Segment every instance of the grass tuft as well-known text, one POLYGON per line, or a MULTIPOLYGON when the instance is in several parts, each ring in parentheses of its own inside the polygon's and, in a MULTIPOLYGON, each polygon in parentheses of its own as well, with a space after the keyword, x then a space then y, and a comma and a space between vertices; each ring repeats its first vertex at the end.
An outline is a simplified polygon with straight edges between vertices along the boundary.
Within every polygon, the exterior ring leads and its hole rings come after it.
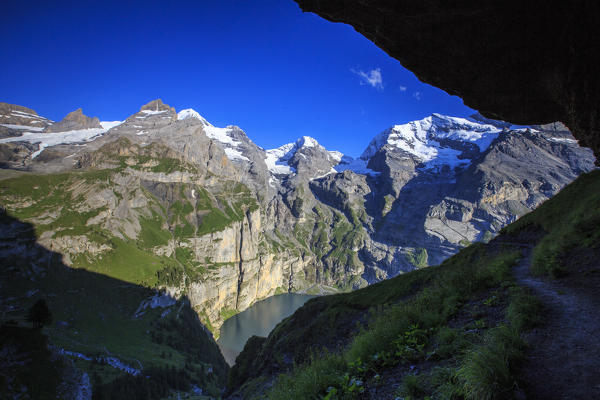
POLYGON ((458 371, 458 377, 462 384, 466 399, 486 400, 509 399, 514 397, 514 391, 517 387, 514 371, 514 366, 523 356, 524 342, 515 328, 505 325, 501 325, 488 332, 484 343, 469 350, 466 354, 461 366, 458 371))

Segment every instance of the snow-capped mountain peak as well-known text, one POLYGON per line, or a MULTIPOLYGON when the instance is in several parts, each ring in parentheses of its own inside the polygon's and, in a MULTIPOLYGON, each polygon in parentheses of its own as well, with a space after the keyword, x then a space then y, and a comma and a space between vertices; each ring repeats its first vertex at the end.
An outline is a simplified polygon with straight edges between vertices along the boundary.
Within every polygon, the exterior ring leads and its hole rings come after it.
POLYGON ((371 142, 360 158, 367 161, 383 147, 387 146, 391 151, 400 151, 423 164, 425 168, 433 168, 445 165, 452 167, 468 164, 471 160, 463 154, 467 148, 472 152, 479 153, 484 152, 504 128, 470 118, 451 117, 439 114, 433 114, 423 119, 399 125, 395 125, 376 136, 371 142))
POLYGON ((324 156, 328 163, 332 165, 338 164, 344 155, 336 151, 328 151, 313 138, 309 136, 303 136, 294 142, 285 144, 277 148, 266 150, 266 156, 265 161, 269 170, 272 173, 278 175, 288 175, 297 172, 295 167, 297 162, 294 161, 296 154, 300 156, 305 160, 316 160, 310 157, 314 156, 320 159, 324 156), (306 152, 309 148, 310 152, 306 152))
POLYGON ((179 111, 177 114, 177 119, 179 120, 183 120, 191 118, 195 118, 199 120, 206 126, 212 126, 206 119, 201 116, 198 112, 191 108, 190 108, 179 111))
POLYGON ((322 147, 317 141, 317 140, 309 136, 303 136, 297 140, 296 143, 297 147, 299 148, 306 147, 304 148, 311 147, 322 147))

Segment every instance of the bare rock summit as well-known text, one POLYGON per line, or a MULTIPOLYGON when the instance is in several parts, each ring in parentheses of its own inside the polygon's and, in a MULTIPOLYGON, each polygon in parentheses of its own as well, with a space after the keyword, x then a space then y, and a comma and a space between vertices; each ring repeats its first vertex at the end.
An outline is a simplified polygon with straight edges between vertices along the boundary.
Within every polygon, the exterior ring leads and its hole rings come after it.
POLYGON ((97 128, 102 129, 99 119, 96 117, 91 118, 83 114, 82 109, 80 108, 74 111, 73 111, 68 114, 59 122, 47 127, 43 132, 60 132, 76 130, 89 129, 97 128))

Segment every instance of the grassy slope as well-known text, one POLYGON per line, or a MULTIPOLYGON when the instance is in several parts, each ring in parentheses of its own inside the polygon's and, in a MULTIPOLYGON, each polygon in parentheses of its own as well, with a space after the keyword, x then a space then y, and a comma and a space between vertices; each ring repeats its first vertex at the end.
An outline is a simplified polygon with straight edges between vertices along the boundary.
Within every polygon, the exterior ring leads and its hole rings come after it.
POLYGON ((73 188, 85 186, 98 190, 111 186, 111 176, 116 171, 106 170, 98 171, 76 172, 43 175, 25 174, 15 178, 0 181, 0 189, 2 200, 12 216, 22 221, 36 221, 35 226, 37 237, 49 230, 59 230, 55 236, 68 236, 84 235, 96 243, 108 245, 112 248, 102 259, 94 259, 84 255, 74 258, 74 267, 80 267, 133 283, 155 284, 156 280, 156 271, 161 268, 161 259, 138 248, 134 243, 123 241, 110 232, 96 225, 86 226, 87 221, 105 209, 101 208, 82 212, 78 211, 85 199, 81 196, 75 196, 73 188), (43 222, 44 213, 58 213, 58 218, 48 223, 43 222), (29 207, 19 207, 18 204, 29 204, 29 207))
MULTIPOLYGON (((364 390, 377 390, 381 379, 392 370, 408 372, 410 365, 417 365, 422 372, 418 378, 418 391, 431 394, 438 391, 466 393, 476 380, 469 378, 467 357, 460 359, 457 355, 476 346, 485 346, 486 341, 495 341, 491 328, 498 327, 498 332, 508 332, 515 337, 517 328, 502 315, 517 290, 510 285, 510 267, 519 257, 519 253, 489 248, 483 245, 473 245, 439 267, 421 270, 392 279, 349 294, 336 295, 312 300, 292 316, 277 327, 263 344, 255 340, 258 348, 248 349, 251 355, 243 353, 231 373, 230 384, 247 381, 244 389, 251 392, 256 384, 251 378, 259 378, 252 372, 292 367, 283 360, 293 358, 300 366, 292 369, 291 373, 280 376, 274 387, 267 395, 271 398, 320 398, 332 393, 329 398, 358 398, 364 390), (433 361, 443 369, 433 370, 433 361), (464 368, 465 378, 457 378, 464 368), (323 354, 322 346, 329 349, 323 354), (449 379, 440 379, 441 374, 449 379)), ((512 369, 512 361, 501 368, 512 369)), ((503 383, 511 388, 513 381, 503 383)))
MULTIPOLYGON (((223 230, 233 222, 242 220, 246 210, 255 210, 258 206, 245 185, 228 181, 212 196, 205 189, 195 184, 174 184, 175 197, 169 201, 160 200, 145 190, 148 206, 140 211, 139 222, 142 228, 136 241, 120 239, 116 234, 97 225, 87 225, 88 220, 106 210, 106 206, 81 212, 81 207, 85 202, 84 195, 75 195, 76 191, 84 188, 89 192, 114 187, 115 175, 123 173, 124 166, 113 169, 95 170, 44 175, 26 174, 0 181, 0 199, 11 215, 23 221, 33 222, 38 236, 47 231, 56 231, 54 237, 84 235, 94 243, 108 245, 112 249, 98 257, 82 254, 72 259, 74 268, 83 268, 122 280, 151 287, 165 282, 159 281, 157 272, 168 267, 183 269, 191 276, 202 274, 204 262, 195 262, 187 251, 176 252, 176 259, 155 255, 152 250, 155 246, 165 245, 172 237, 179 240, 223 230), (185 195, 184 190, 196 192, 197 199, 194 205, 185 195), (50 222, 43 221, 45 213, 57 213, 58 217, 50 222), (189 222, 196 220, 195 210, 202 216, 196 227, 189 222)), ((160 160, 159 165, 180 165, 174 160, 160 160)), ((145 159, 138 157, 135 165, 140 165, 145 159)), ((123 201, 121 194, 114 194, 123 201)), ((157 166, 148 169, 155 170, 157 166)))
POLYGON ((600 170, 583 175, 533 212, 524 216, 514 223, 503 229, 503 233, 514 235, 524 231, 542 232, 546 233, 534 249, 532 266, 532 270, 535 274, 559 277, 569 272, 564 259, 576 249, 597 247, 600 242, 600 170))
POLYGON ((526 290, 515 285, 510 269, 520 257, 519 247, 510 243, 528 237, 542 240, 520 243, 534 246, 534 272, 554 275, 565 270, 565 256, 578 249, 587 248, 598 250, 600 231, 600 170, 581 177, 539 208, 505 229, 501 237, 488 244, 473 244, 439 266, 409 273, 352 293, 323 297, 309 301, 293 315, 278 325, 267 339, 251 338, 230 374, 229 385, 249 398, 261 394, 273 399, 296 398, 321 398, 332 399, 361 398, 367 392, 376 397, 429 398, 512 398, 518 386, 515 370, 526 346, 522 338, 525 331, 539 322, 539 303, 526 290), (270 380, 281 371, 272 388, 264 392, 270 380), (390 389, 390 382, 400 384, 397 390, 390 389))

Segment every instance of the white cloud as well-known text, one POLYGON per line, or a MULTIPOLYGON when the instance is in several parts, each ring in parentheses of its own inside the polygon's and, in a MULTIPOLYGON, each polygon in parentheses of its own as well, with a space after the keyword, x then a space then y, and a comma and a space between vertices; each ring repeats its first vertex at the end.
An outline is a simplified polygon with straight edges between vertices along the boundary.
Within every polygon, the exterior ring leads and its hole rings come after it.
POLYGON ((401 92, 406 92, 407 88, 406 86, 401 85, 400 84, 399 89, 401 92))
POLYGON ((421 100, 422 96, 422 93, 419 91, 415 91, 412 96, 417 100, 421 100))
POLYGON ((381 70, 379 68, 370 70, 372 71, 367 72, 357 69, 352 68, 351 71, 352 72, 360 77, 360 85, 369 85, 374 88, 378 90, 383 90, 384 86, 383 85, 381 70))

